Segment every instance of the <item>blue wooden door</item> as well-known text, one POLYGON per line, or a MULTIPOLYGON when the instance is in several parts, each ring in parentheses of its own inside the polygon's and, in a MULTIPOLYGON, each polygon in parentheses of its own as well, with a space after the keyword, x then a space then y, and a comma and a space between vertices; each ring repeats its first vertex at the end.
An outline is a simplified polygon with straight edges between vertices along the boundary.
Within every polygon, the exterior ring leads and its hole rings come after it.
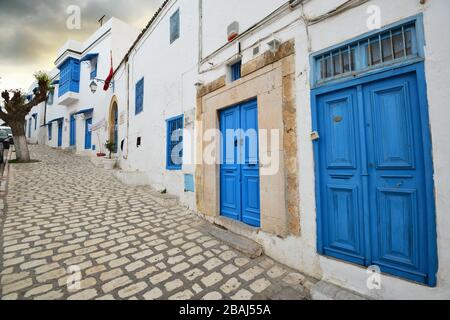
POLYGON ((75 146, 76 144, 76 125, 75 116, 72 114, 70 117, 70 146, 75 146))
POLYGON ((118 135, 118 110, 119 109, 115 108, 114 117, 114 140, 115 146, 114 144, 115 149, 115 153, 119 152, 118 151, 119 146, 118 135))
POLYGON ((375 264, 384 272, 423 283, 434 284, 434 260, 429 236, 434 226, 430 221, 433 214, 427 201, 434 201, 428 196, 433 192, 427 189, 426 174, 432 174, 432 167, 425 165, 426 152, 423 142, 429 129, 422 126, 421 117, 424 113, 421 107, 416 72, 376 78, 371 81, 354 81, 355 85, 339 88, 317 96, 317 124, 320 137, 318 141, 318 159, 320 223, 319 250, 323 254, 367 266, 375 264))
POLYGON ((260 226, 260 188, 258 136, 258 113, 256 100, 241 105, 240 111, 241 124, 242 132, 240 154, 241 152, 241 170, 242 192, 242 220, 243 222, 253 226, 260 226))
POLYGON ((323 250, 325 254, 360 264, 365 264, 365 258, 363 232, 363 211, 360 153, 360 143, 359 139, 357 93, 355 88, 351 88, 321 96, 318 101, 320 128, 320 142, 321 186, 320 193, 323 200, 323 219, 325 223, 323 233, 323 250))
POLYGON ((58 121, 58 142, 57 140, 58 147, 61 147, 62 145, 62 141, 63 127, 63 123, 62 121, 58 121))
POLYGON ((227 109, 221 112, 221 119, 220 123, 222 136, 221 171, 220 176, 221 174, 220 188, 221 192, 221 215, 237 220, 241 220, 241 170, 239 162, 239 138, 236 134, 236 130, 240 129, 240 106, 227 109))
POLYGON ((237 220, 242 221, 247 224, 258 227, 260 226, 260 189, 259 168, 258 141, 257 102, 254 100, 222 111, 220 117, 220 125, 222 136, 221 169, 220 175, 221 215, 237 220))
POLYGON ((92 118, 88 118, 90 119, 86 119, 85 124, 85 148, 86 150, 90 150, 92 147, 92 133, 91 128, 92 122, 92 118))
MULTIPOLYGON (((387 272, 407 277, 420 282, 425 282, 427 278, 427 240, 427 218, 424 157, 424 150, 422 140, 417 82, 415 74, 408 74, 372 83, 363 88, 364 106, 366 115, 369 185, 371 214, 370 227, 370 234, 372 249, 372 261, 387 272)), ((431 168, 427 168, 429 173, 433 172, 431 168)))
POLYGON ((28 121, 28 137, 31 138, 32 123, 32 119, 31 117, 28 121))

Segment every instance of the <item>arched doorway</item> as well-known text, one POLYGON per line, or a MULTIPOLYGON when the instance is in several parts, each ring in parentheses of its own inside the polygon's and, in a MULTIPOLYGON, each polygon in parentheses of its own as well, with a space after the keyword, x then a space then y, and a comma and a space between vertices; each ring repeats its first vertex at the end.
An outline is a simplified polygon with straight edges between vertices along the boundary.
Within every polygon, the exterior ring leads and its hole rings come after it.
POLYGON ((117 98, 114 96, 112 99, 110 108, 108 125, 109 127, 109 138, 108 140, 115 143, 115 153, 117 153, 119 145, 118 136, 118 109, 117 98))

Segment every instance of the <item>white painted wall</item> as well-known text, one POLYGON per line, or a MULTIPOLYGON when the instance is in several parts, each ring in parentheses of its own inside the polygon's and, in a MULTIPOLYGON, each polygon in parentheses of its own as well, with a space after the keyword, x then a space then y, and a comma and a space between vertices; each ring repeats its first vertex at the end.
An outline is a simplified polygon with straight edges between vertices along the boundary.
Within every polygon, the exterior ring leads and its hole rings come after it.
MULTIPOLYGON (((128 144, 119 162, 123 171, 139 171, 146 176, 150 185, 159 190, 166 189, 168 193, 178 196, 183 204, 195 208, 194 193, 184 192, 184 174, 194 174, 194 166, 185 164, 181 171, 174 171, 166 170, 166 120, 174 116, 185 114, 185 120, 192 121, 196 103, 196 90, 194 86, 197 79, 198 42, 198 4, 194 1, 184 0, 170 2, 130 55, 129 60, 129 132, 125 121, 120 125, 119 134, 119 140, 125 139, 128 144), (144 77, 144 105, 143 112, 135 115, 135 87, 137 82, 144 77), (178 8, 180 12, 180 37, 170 45, 170 17, 178 8), (137 148, 137 137, 142 137, 142 146, 137 148)), ((126 118, 127 112, 127 75, 126 66, 122 66, 116 77, 116 96, 119 102, 119 113, 126 118)), ((188 130, 193 136, 193 125, 188 130)))

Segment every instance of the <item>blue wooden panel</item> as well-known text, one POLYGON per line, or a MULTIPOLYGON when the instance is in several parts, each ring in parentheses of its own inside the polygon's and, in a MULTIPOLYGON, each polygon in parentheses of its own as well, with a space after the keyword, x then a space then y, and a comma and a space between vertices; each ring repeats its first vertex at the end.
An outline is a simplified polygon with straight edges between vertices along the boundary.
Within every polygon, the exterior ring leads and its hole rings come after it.
POLYGON ((179 38, 180 34, 180 12, 178 8, 170 18, 170 43, 172 43, 177 39, 179 38))
POLYGON ((192 174, 185 174, 184 176, 185 188, 185 192, 195 192, 195 188, 194 177, 192 174))
POLYGON ((74 114, 70 115, 70 130, 70 146, 75 146, 76 144, 76 123, 74 114))
POLYGON ((119 146, 118 131, 118 126, 119 128, 118 121, 118 110, 119 109, 115 108, 114 115, 114 133, 115 153, 119 152, 118 151, 119 146))
POLYGON ((222 111, 220 115, 220 127, 222 135, 221 172, 220 193, 221 215, 237 220, 241 220, 241 197, 240 166, 238 158, 239 156, 238 152, 239 138, 236 134, 236 130, 240 128, 240 107, 234 107, 222 111))
POLYGON ((58 147, 61 147, 62 145, 62 141, 63 127, 63 123, 62 121, 58 121, 58 139, 57 143, 58 147))
POLYGON ((167 120, 167 127, 166 150, 166 169, 171 170, 182 170, 183 154, 183 140, 184 120, 184 116, 180 115, 167 120))
POLYGON ((355 169, 356 162, 355 153, 355 126, 353 112, 354 114, 354 101, 355 93, 353 90, 345 94, 331 95, 323 101, 324 120, 324 129, 327 133, 326 145, 327 157, 327 163, 328 169, 341 169, 346 168, 351 169, 355 169))
POLYGON ((371 233, 373 256, 374 263, 380 265, 381 269, 387 272, 421 282, 427 282, 428 267, 427 262, 427 217, 426 201, 424 152, 422 139, 417 80, 415 73, 411 73, 378 81, 364 86, 364 105, 367 118, 368 155, 370 182, 371 202, 371 233))
POLYGON ((92 146, 92 132, 91 128, 92 122, 92 118, 90 118, 85 120, 85 150, 91 150, 92 146))
POLYGON ((242 220, 247 224, 258 227, 260 226, 260 189, 259 166, 259 152, 258 129, 258 112, 256 99, 241 105, 241 127, 243 131, 244 138, 243 136, 242 156, 244 160, 241 165, 242 185, 242 220))
POLYGON ((144 78, 141 79, 141 80, 136 83, 135 92, 135 114, 138 114, 142 112, 143 111, 144 93, 144 78))
POLYGON ((322 195, 323 220, 325 221, 322 232, 323 236, 323 249, 324 253, 338 258, 342 258, 355 263, 365 264, 365 252, 364 241, 362 195, 361 167, 359 163, 359 139, 356 133, 358 127, 357 92, 355 88, 324 94, 318 100, 318 111, 320 139, 319 144, 320 150, 319 159, 321 171, 321 181, 323 181, 320 191, 322 195))
POLYGON ((239 61, 230 66, 231 76, 231 81, 235 81, 241 78, 241 72, 242 62, 240 59, 239 61))
POLYGON ((67 58, 62 65, 58 67, 60 71, 60 78, 58 94, 60 97, 68 92, 72 92, 79 93, 80 77, 80 61, 73 58, 67 58))
POLYGON ((260 190, 258 136, 258 120, 257 103, 256 100, 223 110, 220 115, 220 125, 222 136, 221 171, 221 215, 241 221, 245 223, 256 227, 260 227, 260 190))
POLYGON ((28 137, 31 138, 32 124, 32 118, 29 118, 28 123, 28 137))

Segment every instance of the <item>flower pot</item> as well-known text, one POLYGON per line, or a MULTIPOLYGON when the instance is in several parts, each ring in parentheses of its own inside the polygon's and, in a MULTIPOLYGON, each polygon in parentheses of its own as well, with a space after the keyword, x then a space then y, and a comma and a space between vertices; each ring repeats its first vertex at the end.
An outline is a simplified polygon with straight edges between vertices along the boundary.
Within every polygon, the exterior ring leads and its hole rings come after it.
POLYGON ((116 159, 103 158, 102 163, 103 161, 103 165, 105 169, 110 170, 114 169, 114 168, 116 164, 116 159))

